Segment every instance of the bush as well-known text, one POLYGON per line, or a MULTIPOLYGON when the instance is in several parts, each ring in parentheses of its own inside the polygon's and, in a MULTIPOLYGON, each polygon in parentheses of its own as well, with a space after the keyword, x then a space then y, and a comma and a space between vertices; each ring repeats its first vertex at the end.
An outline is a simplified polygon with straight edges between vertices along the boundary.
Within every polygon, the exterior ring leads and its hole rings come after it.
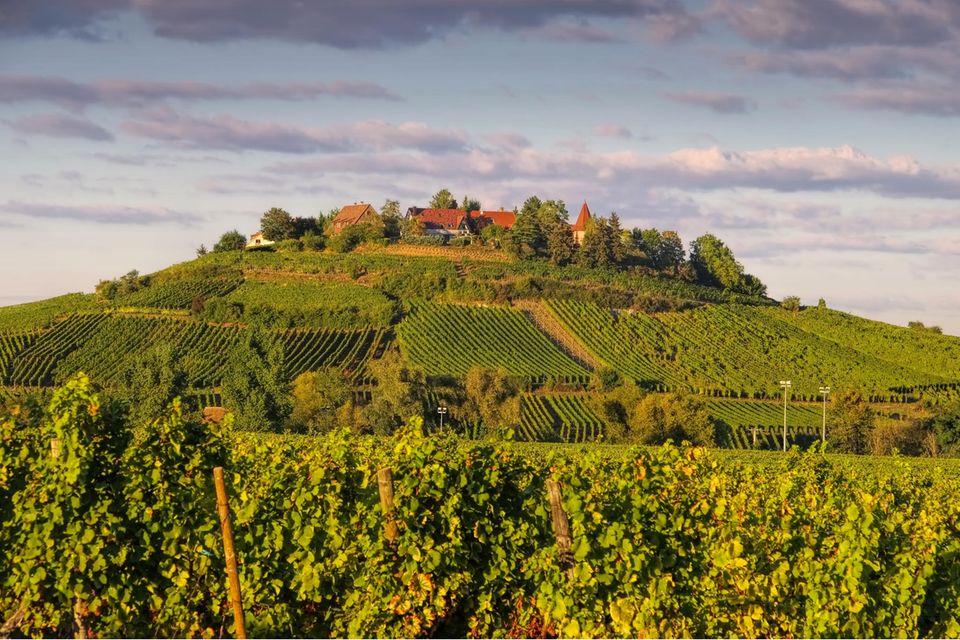
POLYGON ((714 444, 714 426, 705 405, 699 400, 691 396, 670 393, 666 394, 650 394, 638 404, 630 422, 631 436, 633 440, 648 444, 662 444, 669 440, 678 443, 686 441, 696 444, 710 446, 714 444))
POLYGON ((283 252, 298 252, 303 250, 303 245, 300 240, 292 239, 286 239, 277 242, 274 246, 276 250, 283 252))
POLYGON ((321 251, 325 249, 326 245, 326 240, 324 236, 316 234, 308 234, 300 238, 304 249, 311 251, 321 251))
POLYGON ((213 252, 224 252, 244 249, 247 241, 246 237, 235 229, 223 234, 213 248, 213 252))

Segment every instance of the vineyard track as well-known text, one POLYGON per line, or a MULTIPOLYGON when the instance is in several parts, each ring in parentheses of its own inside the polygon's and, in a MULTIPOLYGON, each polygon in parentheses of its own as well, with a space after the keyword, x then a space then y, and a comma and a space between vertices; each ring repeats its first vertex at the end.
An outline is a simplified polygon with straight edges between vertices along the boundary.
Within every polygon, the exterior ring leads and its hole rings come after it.
POLYGON ((527 318, 559 348, 585 368, 592 371, 603 366, 599 358, 580 343, 576 338, 541 301, 529 300, 515 300, 513 306, 523 311, 527 318))
MULTIPOLYGON (((393 244, 382 248, 376 248, 375 252, 379 254, 419 257, 439 257, 448 258, 453 261, 466 259, 467 260, 506 263, 515 261, 510 257, 499 250, 474 247, 455 247, 401 244, 393 244)), ((362 246, 357 253, 363 253, 374 252, 362 246)))

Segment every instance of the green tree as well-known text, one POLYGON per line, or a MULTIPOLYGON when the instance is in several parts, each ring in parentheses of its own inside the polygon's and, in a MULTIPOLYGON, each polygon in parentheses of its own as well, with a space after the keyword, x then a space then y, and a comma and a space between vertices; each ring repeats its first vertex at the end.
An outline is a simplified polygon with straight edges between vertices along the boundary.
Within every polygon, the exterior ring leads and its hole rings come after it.
POLYGON ((679 235, 676 231, 668 230, 662 233, 660 237, 660 245, 658 259, 659 264, 657 268, 669 270, 676 274, 685 261, 685 253, 683 243, 679 235))
POLYGON ((222 384, 222 398, 225 407, 235 415, 237 426, 242 429, 253 430, 278 430, 285 422, 291 410, 288 380, 285 372, 284 351, 281 343, 262 328, 251 326, 241 334, 240 339, 228 354, 222 384))
POLYGON ((670 393, 666 394, 648 394, 639 402, 630 420, 630 437, 636 441, 649 444, 661 444, 669 440, 679 443, 686 440, 698 445, 710 446, 714 444, 714 427, 704 403, 691 396, 670 393))
POLYGON ((197 248, 196 253, 197 257, 202 257, 208 254, 208 250, 205 245, 206 244, 202 244, 197 248))
POLYGON ((431 199, 429 204, 430 208, 445 209, 456 209, 458 205, 451 192, 447 189, 443 188, 436 193, 431 199))
POLYGON ((117 396, 126 402, 132 419, 136 424, 145 424, 157 417, 164 414, 175 398, 183 395, 188 387, 188 376, 181 364, 182 358, 174 346, 165 342, 158 342, 144 352, 135 354, 126 362, 117 379, 117 396))
POLYGON ((465 416, 471 420, 479 421, 483 424, 484 432, 489 435, 496 433, 500 427, 514 427, 520 420, 520 404, 519 389, 504 368, 492 369, 473 367, 468 371, 464 381, 464 387, 466 396, 464 410, 465 416))
POLYGON ((835 392, 831 398, 827 421, 829 427, 828 439, 833 449, 842 452, 860 454, 867 453, 870 436, 875 424, 875 415, 860 391, 848 389, 835 392))
POLYGON ((245 246, 247 241, 246 237, 235 229, 224 233, 213 247, 213 252, 222 252, 238 250, 242 250, 245 246))
POLYGON ((783 298, 781 302, 781 307, 785 310, 790 311, 795 313, 800 311, 801 307, 801 299, 797 296, 788 296, 783 298))
POLYGON ((691 245, 690 260, 694 268, 698 281, 709 286, 718 286, 727 289, 734 289, 740 282, 743 275, 743 267, 735 258, 733 253, 720 239, 710 234, 706 234, 696 239, 691 245))
POLYGON ((475 199, 470 198, 465 195, 461 201, 461 207, 464 211, 468 213, 474 211, 481 211, 481 205, 479 201, 475 199))
POLYGON ((323 370, 306 372, 295 378, 292 384, 292 411, 288 421, 295 431, 313 434, 329 431, 344 425, 344 409, 352 400, 352 390, 350 382, 341 371, 334 369, 321 369, 323 370))
POLYGON ((593 218, 589 223, 588 223, 580 249, 578 258, 581 264, 591 267, 609 267, 617 265, 613 233, 607 220, 601 217, 593 218))
POLYGON ((387 238, 399 238, 401 234, 402 219, 399 202, 396 200, 386 199, 380 210, 380 214, 384 224, 384 233, 387 238))
POLYGON ((508 247, 512 253, 518 257, 527 259, 537 257, 545 249, 544 236, 536 212, 531 213, 521 210, 517 215, 516 220, 510 231, 508 247))
POLYGON ((290 214, 283 209, 274 207, 265 212, 261 218, 261 230, 266 240, 277 241, 296 237, 296 223, 290 214))
POLYGON ((367 368, 369 375, 375 379, 377 383, 372 392, 372 400, 364 409, 364 418, 375 433, 383 435, 390 434, 412 417, 422 416, 427 395, 426 375, 424 371, 406 361, 399 351, 391 350, 378 360, 371 361, 367 368))
POLYGON ((919 420, 919 425, 923 431, 932 434, 935 444, 931 453, 939 455, 957 456, 960 452, 960 401, 955 401, 945 407, 941 408, 933 415, 919 420))
POLYGON ((561 266, 568 264, 573 260, 575 253, 575 248, 573 234, 569 224, 562 222, 554 222, 548 231, 546 239, 547 253, 551 262, 556 265, 561 266))
POLYGON ((609 220, 609 244, 610 244, 613 263, 618 265, 623 263, 626 257, 626 251, 627 247, 623 240, 623 231, 620 221, 619 216, 616 211, 612 211, 609 220))

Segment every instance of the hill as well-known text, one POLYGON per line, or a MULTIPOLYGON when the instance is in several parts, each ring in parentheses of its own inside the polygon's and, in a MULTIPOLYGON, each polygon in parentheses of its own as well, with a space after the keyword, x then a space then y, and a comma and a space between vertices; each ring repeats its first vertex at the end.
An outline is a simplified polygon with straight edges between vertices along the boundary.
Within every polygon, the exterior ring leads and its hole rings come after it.
MULTIPOLYGON (((941 402, 954 397, 960 377, 960 338, 885 324, 823 308, 787 311, 769 299, 691 283, 643 269, 615 270, 574 266, 556 267, 542 261, 518 261, 491 249, 396 245, 363 248, 352 253, 247 251, 213 253, 144 277, 132 273, 113 284, 111 295, 75 294, 0 309, 0 382, 4 394, 53 388, 81 369, 106 388, 119 385, 132 364, 157 345, 171 345, 187 379, 187 393, 195 407, 218 402, 229 357, 250 327, 260 327, 282 352, 283 372, 288 380, 304 372, 332 369, 345 373, 358 406, 370 402, 377 382, 368 370, 390 352, 423 371, 431 396, 451 403, 454 424, 467 424, 456 420, 465 376, 473 368, 502 369, 525 393, 515 418, 518 438, 581 441, 602 438, 608 418, 595 398, 584 392, 609 370, 645 390, 687 392, 726 402, 750 401, 749 410, 709 404, 711 414, 734 429, 779 424, 779 379, 792 379, 791 397, 794 402, 816 402, 820 385, 859 390, 874 403, 941 402), (734 417, 753 414, 755 422, 734 417)), ((790 426, 812 428, 809 417, 792 421, 790 426)))

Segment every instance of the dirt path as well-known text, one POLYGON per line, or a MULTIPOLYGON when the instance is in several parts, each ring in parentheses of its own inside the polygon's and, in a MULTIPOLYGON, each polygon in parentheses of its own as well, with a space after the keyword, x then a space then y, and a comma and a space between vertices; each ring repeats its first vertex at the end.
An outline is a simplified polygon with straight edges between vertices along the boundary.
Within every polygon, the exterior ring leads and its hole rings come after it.
POLYGON ((599 359, 585 348, 556 318, 545 306, 542 301, 526 300, 515 300, 513 306, 523 311, 535 326, 565 353, 586 368, 592 371, 603 366, 599 359))

